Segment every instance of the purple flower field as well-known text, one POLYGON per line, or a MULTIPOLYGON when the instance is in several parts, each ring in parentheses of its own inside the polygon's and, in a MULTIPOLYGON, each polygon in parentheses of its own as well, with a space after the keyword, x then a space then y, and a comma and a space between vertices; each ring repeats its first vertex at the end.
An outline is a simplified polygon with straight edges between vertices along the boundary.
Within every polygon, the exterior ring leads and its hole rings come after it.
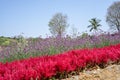
POLYGON ((60 38, 62 37, 49 37, 44 39, 42 38, 38 38, 34 39, 32 38, 24 39, 28 42, 26 43, 24 43, 22 42, 20 47, 19 44, 13 45, 15 46, 10 46, 6 47, 1 51, 0 52, 0 56, 1 60, 4 59, 10 59, 11 62, 12 60, 17 59, 21 59, 26 58, 31 56, 46 55, 51 55, 61 53, 65 51, 71 50, 74 49, 91 48, 95 48, 99 47, 108 46, 108 45, 120 43, 120 34, 118 33, 111 34, 107 33, 109 34, 103 34, 95 36, 95 35, 89 36, 91 35, 78 36, 75 38, 71 38, 70 36, 64 37, 60 38), (11 60, 11 56, 13 59, 11 60), (23 45, 26 44, 28 45, 23 45))

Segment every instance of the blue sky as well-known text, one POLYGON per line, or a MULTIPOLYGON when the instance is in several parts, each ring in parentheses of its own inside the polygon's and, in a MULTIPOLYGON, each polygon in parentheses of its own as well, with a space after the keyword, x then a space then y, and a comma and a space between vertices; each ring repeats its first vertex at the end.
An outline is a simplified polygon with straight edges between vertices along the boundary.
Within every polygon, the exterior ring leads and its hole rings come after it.
POLYGON ((54 14, 60 12, 67 15, 68 17, 69 28, 67 29, 67 33, 70 34, 71 34, 72 30, 70 28, 74 26, 77 30, 77 31, 81 33, 86 31, 90 31, 86 28, 89 24, 89 22, 88 22, 90 19, 95 17, 102 20, 101 22, 102 26, 101 29, 105 31, 108 31, 109 28, 106 22, 105 23, 105 18, 107 10, 107 8, 115 1, 119 1, 117 0, 0 0, 0 36, 7 36, 12 37, 19 34, 24 33, 23 36, 28 37, 38 37, 41 35, 42 37, 46 37, 46 35, 50 35, 48 24, 50 20, 54 14))

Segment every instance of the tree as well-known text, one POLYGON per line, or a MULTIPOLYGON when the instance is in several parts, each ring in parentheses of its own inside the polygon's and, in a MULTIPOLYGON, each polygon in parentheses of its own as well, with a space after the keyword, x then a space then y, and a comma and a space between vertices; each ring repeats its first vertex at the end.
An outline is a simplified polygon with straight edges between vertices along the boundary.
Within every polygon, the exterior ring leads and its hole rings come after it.
POLYGON ((76 38, 78 34, 78 30, 77 32, 78 29, 75 27, 73 26, 75 25, 72 25, 71 30, 72 38, 76 38))
POLYGON ((61 36, 63 36, 65 32, 67 27, 68 27, 67 20, 67 16, 62 14, 63 13, 56 13, 50 21, 48 25, 49 25, 49 29, 52 35, 57 36, 63 37, 61 36))
POLYGON ((90 21, 89 19, 90 25, 87 27, 90 28, 90 32, 93 30, 96 32, 101 25, 102 24, 99 24, 101 20, 94 18, 93 17, 90 21))
POLYGON ((114 2, 107 10, 106 21, 112 30, 113 29, 114 29, 118 31, 119 33, 120 31, 120 1, 116 1, 118 2, 114 2))

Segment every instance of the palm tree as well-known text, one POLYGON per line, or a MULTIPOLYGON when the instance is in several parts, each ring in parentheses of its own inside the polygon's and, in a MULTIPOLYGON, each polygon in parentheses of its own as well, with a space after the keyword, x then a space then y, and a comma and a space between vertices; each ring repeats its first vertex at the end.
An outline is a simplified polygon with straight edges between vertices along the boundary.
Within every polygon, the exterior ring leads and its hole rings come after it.
POLYGON ((90 25, 87 27, 90 28, 90 32, 93 31, 95 31, 96 32, 101 25, 102 24, 99 24, 101 20, 94 18, 93 17, 90 21, 89 19, 90 25))

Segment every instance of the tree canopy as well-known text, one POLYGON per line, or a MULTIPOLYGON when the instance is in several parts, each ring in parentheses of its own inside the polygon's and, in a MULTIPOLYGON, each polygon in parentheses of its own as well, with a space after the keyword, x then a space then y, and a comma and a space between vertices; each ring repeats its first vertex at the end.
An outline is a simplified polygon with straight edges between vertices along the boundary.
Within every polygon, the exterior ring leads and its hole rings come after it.
POLYGON ((67 16, 62 14, 63 13, 56 13, 52 18, 49 23, 48 26, 49 24, 49 29, 52 35, 54 36, 58 36, 62 37, 64 34, 68 26, 67 20, 67 16))
POLYGON ((97 29, 102 25, 100 24, 99 24, 101 20, 100 20, 96 18, 92 18, 90 21, 89 19, 90 25, 87 27, 90 28, 90 32, 94 30, 95 31, 99 30, 97 29))
POLYGON ((118 2, 114 2, 107 10, 106 21, 112 30, 113 29, 118 30, 120 33, 120 1, 116 1, 118 2))

